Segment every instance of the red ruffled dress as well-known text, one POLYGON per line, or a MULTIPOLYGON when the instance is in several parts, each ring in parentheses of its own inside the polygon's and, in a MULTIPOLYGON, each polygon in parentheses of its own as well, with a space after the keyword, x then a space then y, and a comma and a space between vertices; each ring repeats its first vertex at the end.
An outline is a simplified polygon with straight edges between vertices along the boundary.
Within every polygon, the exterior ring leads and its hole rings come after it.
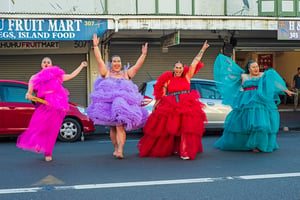
POLYGON ((195 158, 198 152, 203 152, 202 142, 201 139, 204 132, 207 121, 206 115, 202 109, 206 106, 199 101, 200 96, 198 90, 190 90, 190 84, 185 77, 188 67, 186 67, 183 77, 173 77, 173 72, 166 72, 158 78, 155 88, 154 95, 156 96, 156 100, 161 99, 156 109, 149 117, 143 129, 144 135, 138 143, 138 149, 141 157, 149 156, 150 157, 167 157, 173 154, 183 157, 188 157, 192 160, 195 158), (166 95, 162 97, 162 87, 167 82, 169 82, 166 95))

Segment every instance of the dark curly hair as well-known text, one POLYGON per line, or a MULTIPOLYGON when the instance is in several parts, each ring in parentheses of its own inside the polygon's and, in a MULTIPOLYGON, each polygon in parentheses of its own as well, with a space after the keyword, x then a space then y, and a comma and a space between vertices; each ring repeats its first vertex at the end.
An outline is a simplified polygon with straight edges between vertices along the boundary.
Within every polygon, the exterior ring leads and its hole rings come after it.
POLYGON ((253 60, 249 60, 246 65, 245 68, 245 73, 248 74, 250 73, 249 68, 252 63, 256 63, 257 62, 253 60))
MULTIPOLYGON (((175 64, 179 63, 183 65, 182 66, 184 69, 184 65, 182 61, 179 60, 175 62, 174 65, 175 67, 175 64)), ((173 72, 173 78, 175 76, 175 72, 173 72)), ((181 77, 183 77, 183 73, 182 72, 181 77)))
POLYGON ((120 58, 121 61, 121 57, 118 55, 113 55, 113 57, 112 55, 110 60, 112 63, 113 58, 117 57, 120 58))

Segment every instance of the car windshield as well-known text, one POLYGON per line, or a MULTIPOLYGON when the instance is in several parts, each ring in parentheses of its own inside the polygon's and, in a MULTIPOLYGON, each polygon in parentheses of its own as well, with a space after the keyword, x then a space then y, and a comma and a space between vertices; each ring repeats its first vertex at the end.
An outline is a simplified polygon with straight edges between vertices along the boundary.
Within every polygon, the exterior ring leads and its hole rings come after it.
POLYGON ((191 89, 196 89, 200 94, 201 98, 212 99, 222 99, 222 97, 220 93, 218 91, 216 85, 207 83, 191 82, 191 89))

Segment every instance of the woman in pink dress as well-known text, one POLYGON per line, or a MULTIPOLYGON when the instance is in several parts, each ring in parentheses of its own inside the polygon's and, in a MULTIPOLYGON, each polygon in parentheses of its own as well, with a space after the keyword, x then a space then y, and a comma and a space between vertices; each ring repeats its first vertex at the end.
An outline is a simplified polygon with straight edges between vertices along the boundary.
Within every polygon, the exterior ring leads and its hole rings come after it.
POLYGON ((52 152, 63 120, 69 108, 68 97, 69 92, 62 86, 63 82, 72 79, 78 75, 83 68, 87 66, 87 62, 83 61, 79 67, 70 74, 66 74, 63 70, 56 66, 52 66, 52 62, 50 58, 44 57, 41 64, 42 70, 31 77, 28 86, 28 90, 25 97, 26 99, 34 101, 33 91, 35 92, 37 97, 45 100, 46 103, 37 103, 36 108, 33 114, 28 127, 18 138, 17 143, 17 147, 38 153, 44 153, 46 162, 52 161, 52 152))

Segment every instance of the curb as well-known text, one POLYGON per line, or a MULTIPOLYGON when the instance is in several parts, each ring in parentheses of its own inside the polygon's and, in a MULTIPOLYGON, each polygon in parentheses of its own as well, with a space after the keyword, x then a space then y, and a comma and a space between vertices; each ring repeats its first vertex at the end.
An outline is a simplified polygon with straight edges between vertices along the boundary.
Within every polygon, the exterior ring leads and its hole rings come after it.
POLYGON ((291 108, 286 108, 288 109, 278 109, 279 112, 289 112, 300 111, 300 109, 299 108, 295 109, 291 108))

